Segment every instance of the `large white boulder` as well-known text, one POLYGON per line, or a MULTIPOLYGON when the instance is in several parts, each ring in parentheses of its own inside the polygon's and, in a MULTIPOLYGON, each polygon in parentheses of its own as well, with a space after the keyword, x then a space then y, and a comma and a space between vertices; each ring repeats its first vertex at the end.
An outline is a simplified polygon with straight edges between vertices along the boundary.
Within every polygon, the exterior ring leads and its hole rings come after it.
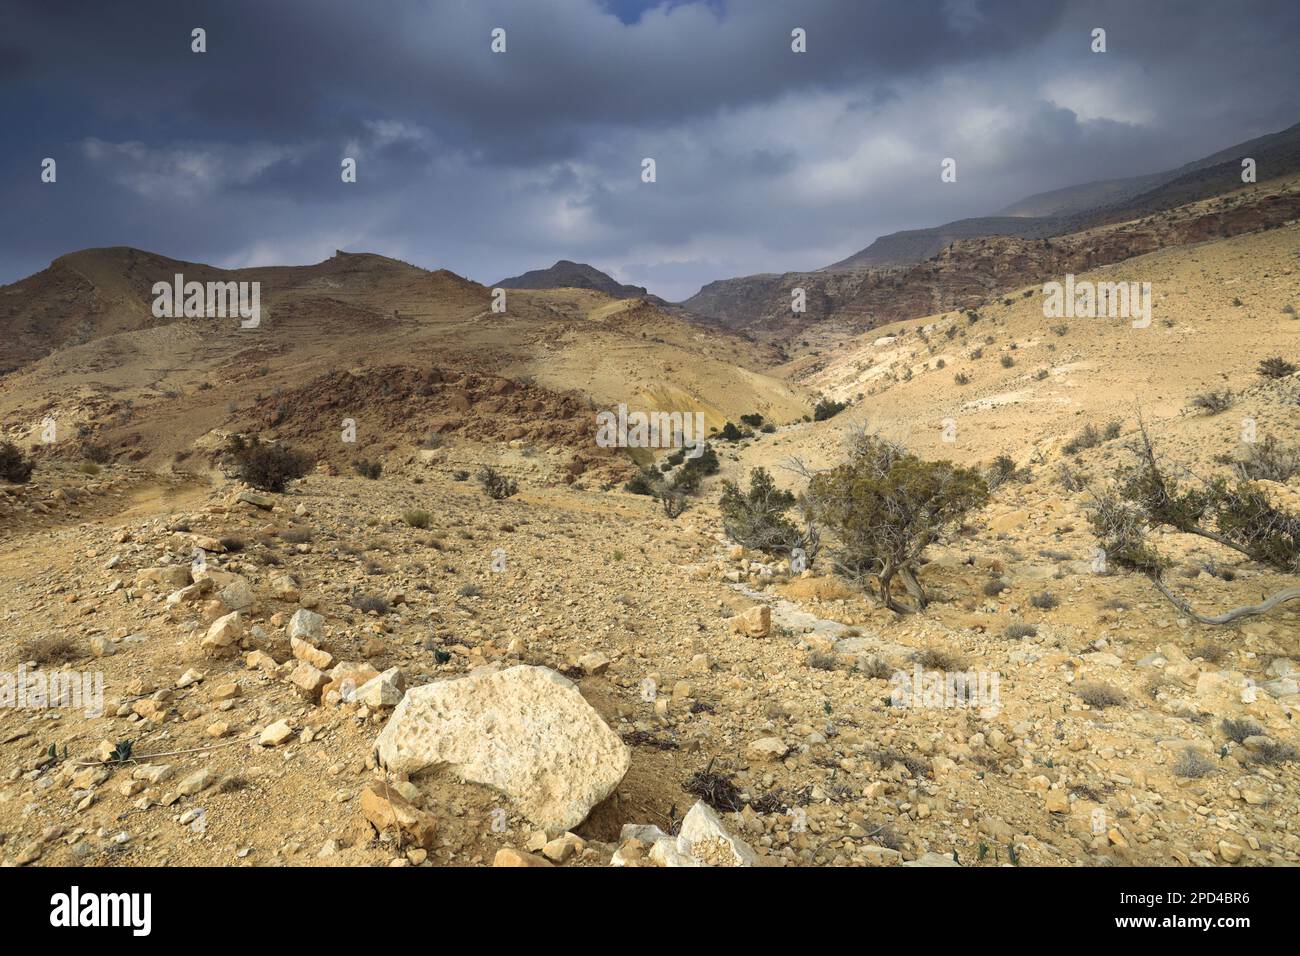
POLYGON ((629 767, 630 751, 568 680, 549 668, 523 665, 495 671, 480 670, 461 678, 428 684, 407 691, 377 741, 379 761, 392 772, 413 774, 442 765, 451 765, 462 780, 489 786, 507 795, 521 814, 553 836, 576 827, 619 783, 629 767))

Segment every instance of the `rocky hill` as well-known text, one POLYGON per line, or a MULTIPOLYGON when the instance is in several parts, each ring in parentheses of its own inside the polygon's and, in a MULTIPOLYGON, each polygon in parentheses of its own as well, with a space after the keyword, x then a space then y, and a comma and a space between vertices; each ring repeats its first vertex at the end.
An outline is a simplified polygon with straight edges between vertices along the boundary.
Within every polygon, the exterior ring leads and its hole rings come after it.
POLYGON ((617 283, 613 278, 590 265, 560 259, 550 268, 529 271, 517 276, 507 278, 495 283, 495 287, 521 289, 548 289, 569 288, 593 290, 617 299, 642 298, 655 302, 663 302, 642 287, 617 283))
POLYGON ((1237 189, 1221 197, 1162 210, 1137 219, 1047 238, 996 236, 954 240, 935 257, 908 267, 850 272, 791 273, 712 283, 682 306, 729 329, 745 331, 768 341, 786 343, 816 334, 818 324, 864 332, 889 322, 972 306, 998 292, 1120 261, 1160 248, 1204 242, 1209 239, 1278 228, 1300 216, 1300 179, 1293 176, 1237 189), (795 288, 806 289, 807 313, 791 312, 791 291, 795 288))

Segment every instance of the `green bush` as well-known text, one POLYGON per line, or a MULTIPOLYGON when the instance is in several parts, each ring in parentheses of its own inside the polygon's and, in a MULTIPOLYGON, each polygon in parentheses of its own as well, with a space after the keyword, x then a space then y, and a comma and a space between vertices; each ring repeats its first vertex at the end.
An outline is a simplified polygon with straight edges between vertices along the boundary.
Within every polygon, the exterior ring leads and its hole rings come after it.
POLYGON ((848 406, 848 402, 841 402, 822 397, 814 407, 813 416, 814 421, 822 421, 833 417, 841 412, 848 406))
POLYGON ((1261 361, 1257 368, 1258 374, 1267 379, 1278 379, 1290 376, 1298 370, 1296 365, 1278 356, 1274 356, 1261 361))
POLYGON ((719 506, 722 513, 724 530, 731 539, 742 545, 770 553, 788 553, 802 542, 802 534, 784 514, 795 504, 795 496, 788 491, 777 488, 771 475, 762 467, 751 470, 749 490, 743 490, 734 482, 724 481, 719 506))
POLYGON ((836 570, 861 582, 874 576, 880 602, 898 614, 923 609, 929 601, 918 576, 925 548, 959 531, 966 514, 988 502, 987 484, 977 471, 942 461, 926 461, 898 446, 873 435, 860 437, 847 463, 813 476, 804 500, 808 515, 835 535, 840 547, 836 555, 836 570), (891 591, 895 579, 900 580, 914 601, 913 608, 900 603, 891 591))
POLYGON ((517 493, 517 482, 501 474, 489 466, 484 466, 479 473, 478 479, 481 487, 492 500, 503 500, 517 493))
POLYGON ((403 519, 408 526, 417 529, 427 529, 431 523, 431 515, 427 511, 420 509, 410 509, 403 512, 403 519))
POLYGON ((0 479, 17 484, 25 483, 29 480, 34 467, 33 461, 22 453, 19 447, 9 441, 0 442, 0 479))
POLYGON ((239 476, 245 482, 260 490, 282 493, 289 481, 304 477, 315 465, 310 455, 281 444, 269 445, 263 444, 255 437, 250 440, 236 438, 233 450, 239 476))

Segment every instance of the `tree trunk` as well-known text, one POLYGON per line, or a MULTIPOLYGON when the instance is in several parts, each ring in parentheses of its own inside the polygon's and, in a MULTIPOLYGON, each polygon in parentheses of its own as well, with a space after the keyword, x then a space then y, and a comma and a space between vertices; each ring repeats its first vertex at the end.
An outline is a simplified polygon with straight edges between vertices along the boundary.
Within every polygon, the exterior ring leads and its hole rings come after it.
POLYGON ((1255 605, 1247 605, 1230 610, 1220 615, 1203 615, 1193 609, 1187 601, 1177 596, 1158 578, 1152 576, 1151 580, 1160 593, 1176 607, 1184 613, 1203 624, 1224 625, 1241 618, 1265 613, 1278 605, 1291 600, 1300 599, 1300 587, 1287 588, 1272 595, 1255 605))
POLYGON ((910 566, 902 566, 898 572, 898 576, 902 581, 906 589, 915 602, 917 611, 924 610, 928 605, 928 599, 915 571, 910 566))

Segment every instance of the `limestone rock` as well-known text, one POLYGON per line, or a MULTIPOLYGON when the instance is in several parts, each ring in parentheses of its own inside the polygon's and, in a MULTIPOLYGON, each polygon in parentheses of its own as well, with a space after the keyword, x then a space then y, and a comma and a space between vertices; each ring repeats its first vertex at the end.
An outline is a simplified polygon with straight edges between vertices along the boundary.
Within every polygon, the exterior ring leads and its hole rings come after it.
POLYGON ((552 835, 577 827, 596 804, 606 798, 624 777, 630 762, 629 750, 586 701, 572 682, 548 668, 521 665, 497 671, 480 670, 462 678, 427 684, 407 692, 378 739, 379 760, 392 772, 414 774, 441 764, 451 764, 463 779, 495 788, 510 797, 523 815, 552 835))

